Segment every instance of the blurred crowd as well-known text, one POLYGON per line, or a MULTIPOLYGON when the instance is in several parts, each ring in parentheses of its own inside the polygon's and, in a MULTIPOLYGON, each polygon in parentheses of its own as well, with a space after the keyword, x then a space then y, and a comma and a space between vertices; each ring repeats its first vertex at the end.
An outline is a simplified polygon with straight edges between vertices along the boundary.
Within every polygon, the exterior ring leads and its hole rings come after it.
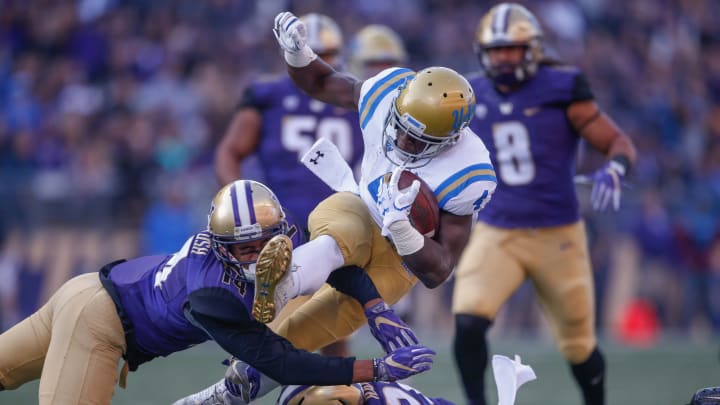
MULTIPOLYGON (((270 29, 276 13, 287 8, 297 14, 320 12, 333 17, 345 31, 346 39, 369 22, 389 25, 401 34, 409 51, 411 68, 443 64, 466 74, 480 68, 472 44, 479 17, 497 2, 472 0, 255 0, 3 0, 0 15, 0 315, 0 331, 31 311, 64 279, 115 258, 136 254, 173 252, 190 233, 204 227, 208 202, 218 186, 212 173, 213 152, 248 81, 260 75, 284 72, 284 64, 270 29)), ((606 331, 621 331, 622 325, 638 321, 683 333, 693 331, 720 332, 720 3, 714 0, 520 0, 542 19, 548 54, 583 68, 600 105, 635 140, 640 156, 625 188, 621 212, 595 214, 584 204, 597 279, 599 319, 606 331)), ((599 157, 582 150, 578 164, 580 173, 599 166, 599 157)), ((578 193, 585 202, 590 190, 578 185, 578 193)), ((521 329, 534 322, 515 320, 521 329)))

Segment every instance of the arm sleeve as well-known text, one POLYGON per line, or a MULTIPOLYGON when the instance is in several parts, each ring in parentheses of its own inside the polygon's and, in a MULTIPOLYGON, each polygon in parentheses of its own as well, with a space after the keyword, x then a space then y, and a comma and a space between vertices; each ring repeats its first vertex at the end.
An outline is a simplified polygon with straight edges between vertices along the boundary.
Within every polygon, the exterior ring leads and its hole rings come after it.
POLYGON ((291 384, 296 385, 306 384, 311 385, 343 385, 352 383, 354 358, 335 357, 323 356, 295 348, 289 341, 273 332, 265 325, 251 319, 242 302, 230 292, 221 288, 208 288, 198 290, 190 294, 188 307, 186 313, 191 321, 203 329, 225 350, 239 359, 251 365, 264 374, 283 385, 291 384))
POLYGON ((586 77, 583 73, 579 73, 574 76, 573 85, 570 102, 581 101, 594 100, 594 95, 591 90, 590 85, 586 77))
POLYGON ((381 297, 376 287, 365 270, 356 266, 348 266, 343 268, 333 271, 327 279, 327 283, 338 291, 342 293, 350 296, 357 300, 363 306, 368 302, 374 299, 381 297))

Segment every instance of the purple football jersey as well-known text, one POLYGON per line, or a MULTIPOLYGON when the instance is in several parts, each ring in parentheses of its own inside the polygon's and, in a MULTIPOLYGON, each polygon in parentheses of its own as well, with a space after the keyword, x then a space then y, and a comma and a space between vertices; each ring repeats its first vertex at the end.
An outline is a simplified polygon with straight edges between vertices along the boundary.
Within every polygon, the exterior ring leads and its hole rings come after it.
POLYGON ((470 127, 484 142, 490 152, 491 160, 497 172, 498 185, 490 203, 478 213, 478 220, 503 228, 548 227, 571 223, 579 220, 579 209, 573 181, 579 136, 570 125, 566 115, 566 108, 571 102, 592 99, 592 94, 583 75, 575 67, 542 65, 536 74, 518 89, 508 93, 501 93, 494 88, 491 80, 484 76, 473 77, 470 81, 477 98, 476 116, 471 122, 470 127))
POLYGON ((242 301, 244 308, 237 308, 238 311, 246 310, 250 315, 254 292, 254 285, 240 282, 223 271, 223 265, 215 256, 210 247, 210 233, 201 232, 189 238, 180 251, 172 255, 142 257, 126 261, 114 267, 110 273, 110 279, 116 287, 123 308, 134 327, 137 346, 146 353, 155 356, 165 356, 211 339, 209 335, 186 318, 184 312, 190 293, 205 288, 222 288, 228 290, 242 301))
POLYGON ((318 138, 327 138, 337 146, 345 160, 354 168, 362 159, 363 145, 362 137, 359 127, 357 112, 329 105, 313 99, 301 92, 287 75, 271 81, 255 81, 249 87, 240 106, 253 107, 259 110, 262 116, 261 136, 256 153, 264 173, 266 184, 275 192, 285 208, 306 228, 308 216, 318 203, 330 195, 333 191, 300 163, 300 159, 318 138))

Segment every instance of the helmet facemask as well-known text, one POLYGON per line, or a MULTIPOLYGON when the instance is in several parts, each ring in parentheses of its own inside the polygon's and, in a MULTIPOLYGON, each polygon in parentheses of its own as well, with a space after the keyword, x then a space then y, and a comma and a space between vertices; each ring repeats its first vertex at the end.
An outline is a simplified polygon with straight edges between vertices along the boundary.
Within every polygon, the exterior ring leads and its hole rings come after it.
POLYGON ((425 126, 420 122, 407 113, 401 116, 397 110, 395 101, 393 101, 385 122, 383 133, 383 142, 385 155, 391 163, 397 166, 404 166, 408 168, 417 168, 427 165, 432 159, 443 151, 452 146, 457 142, 461 134, 459 130, 447 136, 441 137, 437 137, 424 133, 425 126), (402 134, 409 137, 412 141, 424 144, 421 150, 414 151, 407 151, 398 145, 398 136, 402 134))
POLYGON ((211 247, 217 259, 224 263, 227 271, 231 278, 244 282, 254 282, 256 260, 242 260, 232 254, 232 245, 245 244, 263 240, 268 240, 274 236, 287 233, 289 228, 285 215, 276 197, 266 186, 254 181, 240 180, 229 184, 218 193, 213 201, 208 219, 208 230, 211 235, 211 247))
POLYGON ((519 85, 531 77, 536 73, 538 67, 539 61, 537 56, 540 52, 540 39, 534 39, 528 43, 513 44, 490 46, 483 47, 476 44, 476 53, 478 54, 481 66, 488 76, 497 84, 511 87, 519 85), (520 46, 524 48, 524 55, 522 60, 516 64, 505 64, 493 66, 490 60, 489 50, 505 46, 507 47, 520 46))

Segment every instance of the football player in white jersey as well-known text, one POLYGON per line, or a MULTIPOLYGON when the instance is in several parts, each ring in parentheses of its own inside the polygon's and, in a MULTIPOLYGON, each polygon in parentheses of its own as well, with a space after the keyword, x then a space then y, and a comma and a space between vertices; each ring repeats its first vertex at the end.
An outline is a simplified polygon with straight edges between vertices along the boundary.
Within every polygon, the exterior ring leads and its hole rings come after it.
MULTIPOLYGON (((276 16, 274 30, 288 66, 288 72, 297 86, 312 97, 329 104, 358 111, 365 144, 358 192, 338 192, 320 203, 310 215, 308 223, 311 241, 294 251, 293 270, 276 282, 270 277, 272 295, 255 302, 258 313, 271 314, 266 321, 270 321, 290 298, 315 292, 311 298, 280 323, 276 331, 299 348, 312 351, 344 337, 361 327, 372 315, 351 298, 324 284, 327 278, 334 270, 351 265, 365 269, 385 301, 392 305, 410 290, 418 279, 428 288, 438 287, 449 277, 469 237, 474 214, 488 202, 496 186, 495 174, 485 145, 467 126, 474 115, 475 97, 469 82, 453 70, 442 67, 430 67, 417 72, 401 68, 389 68, 364 81, 339 72, 319 58, 306 43, 306 27, 293 13, 285 12, 276 16), (418 181, 405 189, 397 188, 401 170, 410 170, 424 180, 434 191, 440 210, 440 222, 437 233, 431 238, 421 235, 411 224, 407 216, 419 189, 418 181), (313 257, 311 262, 301 257, 313 257)), ((259 377, 253 368, 233 363, 225 376, 232 382, 255 379, 249 400, 266 394, 274 385, 259 377)), ((397 345, 384 345, 385 351, 392 351, 397 345)), ((316 160, 326 159, 327 155, 319 153, 316 160)), ((396 328, 391 334, 399 335, 396 328)))

